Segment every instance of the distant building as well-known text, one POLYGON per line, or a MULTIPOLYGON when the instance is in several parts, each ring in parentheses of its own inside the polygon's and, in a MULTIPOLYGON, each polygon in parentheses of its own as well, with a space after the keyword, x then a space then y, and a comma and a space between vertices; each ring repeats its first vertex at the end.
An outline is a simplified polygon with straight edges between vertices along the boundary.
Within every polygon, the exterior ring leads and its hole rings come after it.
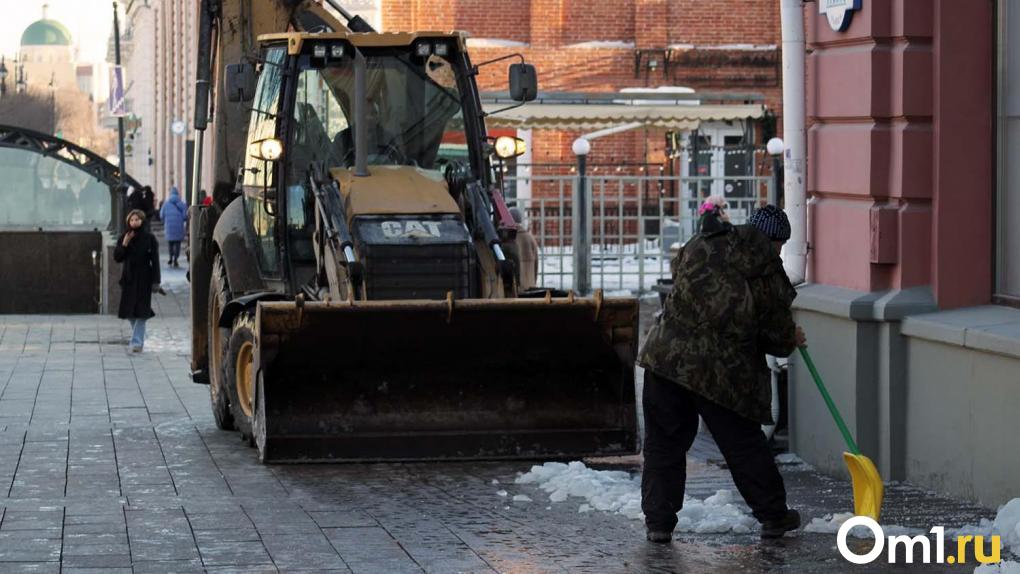
POLYGON ((24 70, 26 82, 30 86, 50 87, 51 82, 57 90, 78 88, 75 64, 75 56, 70 32, 62 23, 47 18, 47 6, 44 5, 42 18, 28 26, 21 37, 20 58, 24 70))
MULTIPOLYGON (((157 41, 156 32, 156 9, 145 2, 126 2, 124 16, 121 20, 121 59, 125 72, 127 118, 125 122, 125 165, 127 172, 144 184, 153 185, 154 190, 162 189, 155 179, 154 148, 158 140, 155 128, 159 119, 156 113, 156 80, 155 53, 157 41)), ((108 58, 109 62, 114 62, 114 44, 111 36, 108 58)), ((110 123, 116 130, 116 121, 110 123)))
POLYGON ((95 93, 96 80, 95 75, 94 66, 90 64, 78 64, 76 67, 76 80, 79 91, 91 95, 95 93))

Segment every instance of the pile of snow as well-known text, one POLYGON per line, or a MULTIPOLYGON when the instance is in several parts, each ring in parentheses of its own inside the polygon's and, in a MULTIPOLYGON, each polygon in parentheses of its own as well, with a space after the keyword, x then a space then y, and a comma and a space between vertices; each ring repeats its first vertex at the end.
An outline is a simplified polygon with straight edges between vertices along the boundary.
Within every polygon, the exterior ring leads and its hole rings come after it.
POLYGON ((1001 537, 1002 548, 1008 549, 1015 555, 1020 556, 1020 498, 1015 498, 999 508, 997 515, 993 521, 982 519, 978 525, 967 525, 960 528, 947 530, 947 537, 952 538, 964 535, 980 535, 986 538, 996 534, 1001 537))
POLYGON ((640 508, 640 478, 623 471, 600 471, 588 468, 581 462, 575 461, 568 464, 554 462, 533 466, 530 472, 519 476, 515 481, 518 484, 534 484, 549 494, 549 500, 553 502, 564 502, 571 496, 583 498, 588 502, 589 508, 622 514, 632 519, 644 518, 640 508))
POLYGON ((1011 561, 1003 561, 997 564, 988 564, 979 566, 974 570, 974 574, 1020 574, 1020 563, 1011 561))
MULTIPOLYGON (((585 513, 595 510, 617 513, 636 520, 644 518, 640 507, 641 497, 640 476, 621 471, 601 471, 588 468, 581 462, 575 461, 568 464, 554 462, 533 466, 530 472, 521 475, 514 481, 519 484, 533 484, 549 494, 549 501, 562 503, 571 497, 583 498, 585 502, 579 506, 578 513, 585 513)), ((721 490, 703 501, 685 496, 684 507, 678 514, 677 531, 701 533, 746 533, 752 530, 756 522, 738 503, 731 491, 721 490)))
MULTIPOLYGON (((821 518, 815 518, 803 529, 807 532, 831 534, 836 534, 843 523, 852 518, 855 514, 849 513, 828 514, 821 518)), ((885 536, 898 536, 903 535, 914 536, 927 533, 927 531, 895 525, 881 524, 885 536)), ((863 526, 857 526, 850 530, 849 535, 860 539, 869 539, 874 538, 874 533, 869 529, 863 526)))
MULTIPOLYGON (((979 524, 947 529, 945 533, 947 539, 952 540, 963 535, 983 536, 986 540, 995 535, 1000 536, 1003 549, 1020 557, 1020 498, 1012 500, 1000 508, 994 520, 982 519, 979 524)), ((836 534, 843 523, 852 517, 853 513, 841 513, 814 519, 803 529, 808 532, 836 534)), ((924 530, 893 525, 882 525, 885 536, 891 536, 928 534, 930 530, 924 530)), ((856 527, 850 531, 850 536, 863 539, 873 538, 873 533, 865 527, 856 527)), ((1012 568, 1007 564, 1017 564, 1004 562, 1002 573, 1014 574, 1014 571, 1004 568, 1012 568)), ((1001 572, 997 570, 987 569, 981 570, 980 574, 990 574, 1001 572)), ((1018 569, 1015 574, 1020 574, 1018 569)))

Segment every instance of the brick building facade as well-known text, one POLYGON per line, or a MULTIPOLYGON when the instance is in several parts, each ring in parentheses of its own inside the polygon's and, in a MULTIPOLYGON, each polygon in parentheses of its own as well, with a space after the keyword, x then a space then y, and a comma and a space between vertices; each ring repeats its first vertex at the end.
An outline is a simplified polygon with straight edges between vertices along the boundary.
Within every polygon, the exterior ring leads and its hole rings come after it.
MULTIPOLYGON (((381 7, 383 28, 388 31, 457 29, 470 33, 469 48, 475 63, 518 52, 537 67, 541 92, 616 92, 625 88, 689 87, 699 92, 756 93, 762 95, 767 109, 781 118, 780 29, 778 0, 731 0, 712 2, 693 0, 624 0, 620 1, 532 0, 512 5, 482 0, 384 0, 381 7)), ((588 159, 593 168, 622 167, 623 174, 669 173, 671 167, 679 174, 692 175, 678 164, 668 165, 665 129, 640 129, 600 139, 588 159)), ((575 160, 569 146, 580 133, 538 129, 531 135, 534 164, 553 172, 575 160)), ((482 91, 506 91, 505 66, 483 67, 478 80, 482 91)), ((755 173, 768 173, 770 165, 762 151, 753 155, 755 173)), ((751 143, 760 144, 775 128, 758 125, 751 143)), ((715 132, 715 139, 724 140, 723 130, 715 132)))

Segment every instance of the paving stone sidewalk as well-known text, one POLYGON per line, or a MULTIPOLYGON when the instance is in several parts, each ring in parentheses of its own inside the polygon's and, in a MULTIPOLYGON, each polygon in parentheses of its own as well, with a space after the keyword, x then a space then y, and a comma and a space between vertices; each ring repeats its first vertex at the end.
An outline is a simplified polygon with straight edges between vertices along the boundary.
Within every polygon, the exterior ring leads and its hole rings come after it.
MULTIPOLYGON (((578 513, 578 502, 551 503, 537 487, 513 484, 516 474, 529 470, 528 462, 263 466, 235 434, 216 430, 209 407, 208 387, 192 384, 188 375, 187 285, 183 270, 164 270, 171 296, 156 299, 159 316, 151 322, 144 354, 126 355, 127 325, 115 318, 95 316, 0 316, 0 572, 100 572, 109 573, 218 572, 738 572, 841 572, 853 569, 836 553, 834 536, 800 532, 779 542, 761 543, 755 535, 683 535, 671 546, 648 545, 641 522, 602 512, 578 513), (499 487, 535 500, 526 504, 495 495, 499 487)), ((935 496, 903 485, 889 488, 885 521, 910 527, 956 526, 994 515, 991 511, 935 496)), ((848 509, 849 485, 796 466, 783 467, 792 503, 802 510, 806 519, 848 509)), ((689 494, 701 498, 733 485, 709 437, 701 437, 691 456, 689 494)), ((636 458, 593 463, 637 472, 640 462, 636 458)), ((907 565, 861 568, 861 571, 916 571, 907 565)), ((921 571, 949 571, 928 566, 921 571)))

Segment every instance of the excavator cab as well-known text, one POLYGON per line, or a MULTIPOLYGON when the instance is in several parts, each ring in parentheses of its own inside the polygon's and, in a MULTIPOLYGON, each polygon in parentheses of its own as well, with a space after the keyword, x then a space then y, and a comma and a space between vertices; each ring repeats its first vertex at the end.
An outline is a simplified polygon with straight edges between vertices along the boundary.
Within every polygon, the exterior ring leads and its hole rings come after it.
MULTIPOLYGON (((205 247, 210 269, 205 325, 195 326, 194 345, 204 346, 205 369, 217 425, 240 430, 265 462, 554 458, 628 454, 638 450, 633 365, 637 341, 637 303, 635 299, 578 296, 548 291, 533 299, 519 296, 515 263, 502 246, 514 241, 515 228, 490 165, 493 157, 519 154, 519 142, 495 142, 487 136, 475 75, 461 35, 441 33, 386 34, 342 32, 262 35, 256 85, 249 67, 230 68, 225 79, 233 100, 249 98, 250 116, 233 199, 221 208, 205 247)), ((533 67, 518 63, 510 67, 510 93, 520 101, 534 98, 538 91, 533 67)))

